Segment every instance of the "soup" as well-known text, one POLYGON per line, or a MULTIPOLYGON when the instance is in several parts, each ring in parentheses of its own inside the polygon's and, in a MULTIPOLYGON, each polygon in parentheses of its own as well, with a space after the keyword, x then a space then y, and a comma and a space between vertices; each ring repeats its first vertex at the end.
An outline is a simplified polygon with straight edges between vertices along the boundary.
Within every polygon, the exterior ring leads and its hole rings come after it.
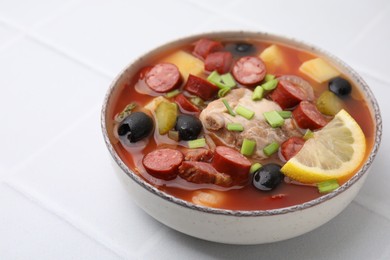
POLYGON ((373 146, 374 129, 370 112, 362 95, 350 80, 327 61, 308 52, 274 42, 244 39, 240 41, 229 39, 198 39, 200 40, 158 53, 151 58, 143 61, 144 66, 120 88, 121 92, 114 101, 108 121, 114 148, 122 159, 134 172, 159 189, 178 198, 203 206, 236 210, 263 210, 287 207, 315 199, 343 184, 357 171, 373 146), (327 149, 322 146, 330 145, 338 149, 327 149))

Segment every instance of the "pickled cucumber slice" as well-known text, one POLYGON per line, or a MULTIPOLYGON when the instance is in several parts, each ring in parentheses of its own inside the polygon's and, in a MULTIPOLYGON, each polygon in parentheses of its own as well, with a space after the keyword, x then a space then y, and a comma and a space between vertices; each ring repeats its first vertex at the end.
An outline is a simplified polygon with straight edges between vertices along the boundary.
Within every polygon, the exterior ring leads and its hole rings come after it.
POLYGON ((158 126, 159 134, 163 135, 168 133, 175 125, 178 113, 178 108, 176 104, 171 102, 165 101, 161 101, 156 108, 155 112, 157 124, 158 126))
POLYGON ((342 101, 333 93, 330 91, 324 91, 317 100, 317 101, 316 105, 318 110, 322 113, 326 115, 333 116, 337 114, 343 107, 342 101))

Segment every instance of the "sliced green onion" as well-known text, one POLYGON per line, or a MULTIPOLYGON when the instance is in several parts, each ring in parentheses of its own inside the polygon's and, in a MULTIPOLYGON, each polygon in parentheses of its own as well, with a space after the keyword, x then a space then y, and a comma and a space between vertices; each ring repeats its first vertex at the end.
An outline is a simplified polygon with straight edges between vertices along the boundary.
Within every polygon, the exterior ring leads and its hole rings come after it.
POLYGON ((228 103, 225 99, 222 99, 222 101, 227 109, 229 114, 232 116, 235 116, 236 115, 228 103))
POLYGON ((282 126, 284 124, 284 120, 282 116, 281 117, 277 111, 270 111, 268 112, 264 112, 263 115, 268 123, 274 128, 282 126))
POLYGON ((273 79, 271 80, 266 82, 261 85, 262 86, 264 90, 269 91, 270 91, 276 88, 277 84, 278 84, 278 80, 277 79, 273 79))
POLYGON ((223 88, 231 88, 236 86, 236 83, 233 77, 230 73, 228 73, 221 75, 216 71, 214 71, 208 76, 207 80, 222 89, 223 88))
POLYGON ((208 81, 214 84, 216 84, 220 82, 221 81, 221 77, 217 71, 213 71, 207 78, 208 81))
POLYGON ((241 148, 241 154, 245 155, 246 156, 251 156, 254 152, 256 144, 256 142, 252 140, 246 139, 244 139, 241 148))
POLYGON ((124 110, 115 116, 114 120, 119 123, 123 121, 127 116, 131 114, 132 110, 137 106, 137 104, 133 102, 129 104, 123 109, 124 110))
POLYGON ((250 172, 249 170, 250 174, 251 174, 255 172, 263 166, 261 164, 256 162, 257 163, 252 164, 250 168, 250 172))
POLYGON ((271 80, 275 79, 275 75, 270 74, 266 74, 264 80, 266 82, 270 81, 271 80))
POLYGON ((325 181, 317 184, 317 187, 320 193, 327 193, 332 191, 336 189, 340 186, 336 179, 332 179, 332 180, 325 181))
POLYGON ((253 111, 246 108, 240 105, 236 107, 236 113, 240 115, 249 120, 254 117, 255 112, 253 112, 253 111))
POLYGON ((196 97, 191 97, 190 99, 191 103, 192 103, 197 106, 201 107, 204 106, 204 102, 200 97, 194 96, 196 97))
POLYGON ((179 136, 179 132, 178 131, 170 130, 168 132, 168 137, 173 140, 178 142, 180 140, 179 136))
POLYGON ((170 98, 174 97, 180 93, 180 90, 179 89, 175 89, 175 90, 169 92, 164 95, 168 98, 170 98))
POLYGON ((261 86, 257 86, 254 90, 254 91, 252 95, 252 100, 261 100, 264 96, 264 90, 261 86))
POLYGON ((292 112, 290 111, 278 111, 278 114, 284 119, 286 119, 291 118, 292 112))
POLYGON ((221 97, 219 98, 226 96, 227 93, 230 92, 231 88, 227 87, 223 88, 221 88, 218 92, 218 97, 221 97))
POLYGON ((275 141, 263 148, 263 151, 266 156, 270 156, 278 151, 279 147, 279 144, 275 141))
POLYGON ((314 135, 314 134, 309 128, 305 133, 303 137, 304 140, 307 140, 315 136, 314 135))
POLYGON ((244 128, 242 124, 238 123, 228 123, 227 125, 227 129, 230 131, 236 131, 240 132, 244 130, 244 128))
POLYGON ((188 141, 188 147, 192 149, 196 148, 200 148, 206 146, 206 143, 205 138, 201 138, 197 139, 188 141))
POLYGON ((231 88, 236 86, 236 83, 233 77, 230 73, 226 73, 226 74, 221 75, 221 79, 226 87, 227 87, 231 88))

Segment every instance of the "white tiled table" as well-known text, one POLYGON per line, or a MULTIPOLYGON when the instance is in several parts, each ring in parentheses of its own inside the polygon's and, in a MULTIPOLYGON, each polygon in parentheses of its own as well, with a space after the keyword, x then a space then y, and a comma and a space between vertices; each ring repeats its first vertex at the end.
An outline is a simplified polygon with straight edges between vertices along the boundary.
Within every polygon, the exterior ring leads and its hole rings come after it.
POLYGON ((385 0, 349 1, 328 0, 320 1, 285 1, 193 0, 140 1, 44 0, 29 1, 15 0, 0 0, 0 255, 1 259, 248 259, 390 259, 390 177, 388 173, 390 148, 389 134, 390 84, 390 2, 385 0), (237 246, 218 244, 195 239, 172 230, 155 221, 135 205, 112 172, 108 153, 103 142, 99 123, 100 109, 105 93, 111 81, 121 69, 140 54, 168 40, 194 33, 221 29, 262 30, 298 38, 321 47, 333 53, 356 69, 370 85, 380 104, 384 123, 383 143, 365 185, 355 200, 337 217, 318 229, 297 238, 277 243, 254 246, 237 246))

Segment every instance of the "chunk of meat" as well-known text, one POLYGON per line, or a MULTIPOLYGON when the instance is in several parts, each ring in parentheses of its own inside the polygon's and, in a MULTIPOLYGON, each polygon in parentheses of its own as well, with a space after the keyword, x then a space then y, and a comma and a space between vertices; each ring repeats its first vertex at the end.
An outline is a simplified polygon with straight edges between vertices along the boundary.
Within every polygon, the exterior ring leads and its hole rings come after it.
POLYGON ((211 150, 203 148, 200 148, 196 149, 188 149, 183 152, 184 154, 184 160, 189 161, 197 161, 210 162, 213 157, 213 153, 211 150))
POLYGON ((206 108, 201 113, 199 118, 202 122, 205 132, 209 136, 218 144, 228 146, 233 148, 240 149, 244 138, 256 141, 256 149, 253 157, 261 159, 267 157, 263 152, 263 148, 270 143, 274 141, 281 143, 293 136, 303 136, 301 134, 291 119, 286 119, 283 126, 279 128, 272 128, 265 120, 263 114, 264 112, 281 110, 280 106, 275 102, 265 99, 258 101, 253 101, 251 97, 253 92, 245 87, 231 90, 224 98, 234 110, 240 104, 249 109, 255 112, 254 117, 250 120, 238 115, 234 117, 229 114, 221 99, 210 102, 206 108), (243 132, 228 131, 225 126, 229 123, 240 123, 244 128, 243 132))
POLYGON ((189 161, 184 161, 179 167, 179 176, 186 180, 190 182, 199 184, 202 183, 207 183, 214 184, 225 187, 229 187, 232 183, 232 179, 229 175, 222 173, 218 172, 210 163, 203 162, 189 161))

